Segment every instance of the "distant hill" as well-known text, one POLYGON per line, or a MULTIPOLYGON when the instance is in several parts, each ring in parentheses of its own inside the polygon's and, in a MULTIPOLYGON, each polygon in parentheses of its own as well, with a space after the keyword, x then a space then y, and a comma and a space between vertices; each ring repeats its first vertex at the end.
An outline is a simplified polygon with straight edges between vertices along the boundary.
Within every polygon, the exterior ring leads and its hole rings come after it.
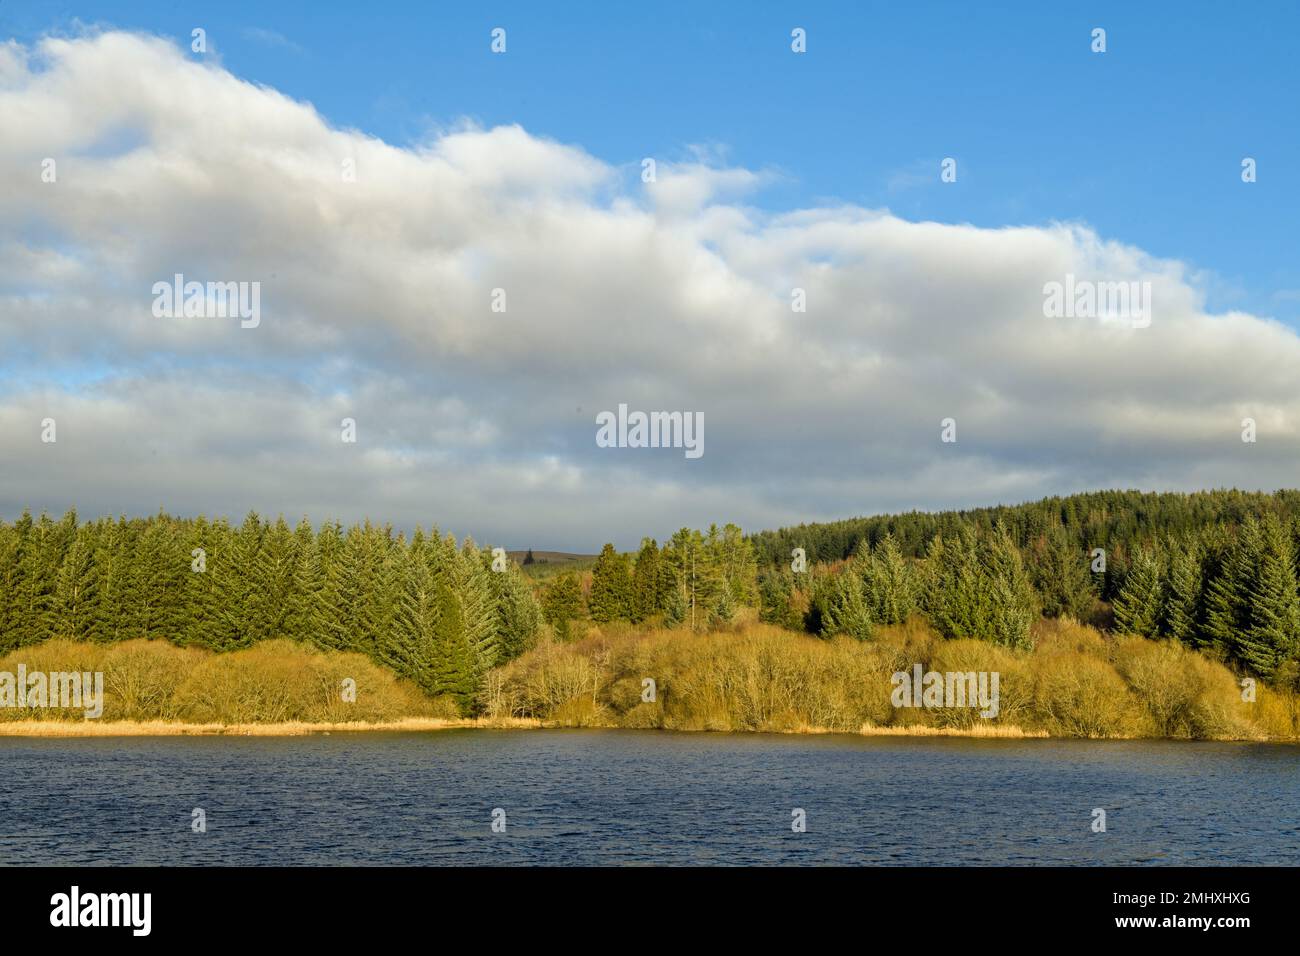
MULTIPOLYGON (((553 551, 533 550, 534 563, 561 564, 588 561, 592 561, 598 556, 594 554, 581 554, 553 551)), ((522 550, 507 551, 508 557, 522 565, 528 553, 528 549, 522 550)))

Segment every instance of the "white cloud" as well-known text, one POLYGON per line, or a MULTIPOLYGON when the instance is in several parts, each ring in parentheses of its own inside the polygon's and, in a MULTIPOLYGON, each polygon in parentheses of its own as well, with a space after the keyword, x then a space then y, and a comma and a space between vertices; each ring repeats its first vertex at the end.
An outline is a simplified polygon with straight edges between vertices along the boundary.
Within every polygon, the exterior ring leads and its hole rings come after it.
POLYGON ((1209 315, 1190 269, 1100 237, 1081 223, 993 230, 904 220, 885 212, 838 205, 771 214, 749 204, 765 175, 703 162, 660 165, 657 184, 628 183, 629 157, 610 163, 516 127, 450 129, 409 150, 329 125, 311 106, 241 80, 156 38, 109 33, 0 49, 0 397, 0 513, 76 504, 83 512, 246 511, 429 524, 514 546, 594 548, 609 537, 624 547, 682 525, 735 520, 750 528, 883 510, 990 503, 1098 487, 1280 486, 1293 483, 1300 414, 1300 340, 1290 328, 1244 313, 1209 315), (1152 282, 1154 315, 1145 330, 1043 316, 1043 284, 1066 276, 1152 282), (707 425, 706 455, 695 462, 674 451, 596 448, 594 416, 625 401, 633 408, 703 411, 707 425), (263 320, 256 330, 218 319, 154 319, 150 286, 179 272, 194 280, 261 281, 263 320), (357 418, 360 443, 339 442, 339 420, 357 418), (58 418, 58 445, 41 444, 39 421, 58 418), (1259 444, 1240 442, 1240 419, 1258 419, 1259 444), (958 443, 941 444, 939 421, 957 418, 958 443), (808 312, 790 311, 793 287, 807 290, 808 312), (56 159, 58 183, 41 182, 41 161, 56 159), (507 290, 508 312, 491 312, 492 289, 507 290))

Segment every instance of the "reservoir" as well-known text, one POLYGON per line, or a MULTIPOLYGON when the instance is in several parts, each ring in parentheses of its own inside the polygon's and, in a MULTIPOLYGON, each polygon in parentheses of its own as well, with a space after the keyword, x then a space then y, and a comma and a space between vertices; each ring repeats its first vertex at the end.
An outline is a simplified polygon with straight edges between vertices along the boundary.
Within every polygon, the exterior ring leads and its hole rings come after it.
POLYGON ((1090 741, 670 733, 657 731, 468 729, 418 733, 338 733, 306 737, 0 738, 0 858, 5 864, 320 865, 586 865, 623 864, 876 865, 1109 864, 1300 865, 1300 747, 1292 745, 1165 741, 1090 741), (1104 810, 1105 832, 1095 831, 1098 809, 1104 810))

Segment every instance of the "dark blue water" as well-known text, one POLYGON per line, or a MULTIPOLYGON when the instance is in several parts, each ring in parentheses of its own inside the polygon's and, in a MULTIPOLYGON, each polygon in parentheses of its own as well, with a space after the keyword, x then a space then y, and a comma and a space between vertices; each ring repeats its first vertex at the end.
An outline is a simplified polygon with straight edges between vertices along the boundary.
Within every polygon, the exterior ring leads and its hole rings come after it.
POLYGON ((7 864, 864 864, 1300 864, 1300 748, 1283 745, 1164 742, 1027 741, 686 734, 625 731, 466 731, 395 734, 369 733, 287 738, 0 739, 0 863, 7 864), (1091 832, 1092 809, 1106 809, 1106 833, 1091 832), (206 810, 207 833, 192 832, 192 809, 206 810), (791 831, 795 807, 806 811, 807 832, 791 831), (491 831, 493 809, 505 810, 505 833, 491 831))

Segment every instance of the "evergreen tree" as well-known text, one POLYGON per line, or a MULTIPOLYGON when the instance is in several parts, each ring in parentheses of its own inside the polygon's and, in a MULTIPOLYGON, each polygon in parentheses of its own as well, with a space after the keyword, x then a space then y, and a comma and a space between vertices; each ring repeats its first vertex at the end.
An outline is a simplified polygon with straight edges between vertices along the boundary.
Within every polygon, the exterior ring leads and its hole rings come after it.
POLYGON ((871 638, 874 629, 870 609, 861 577, 850 572, 822 578, 814 593, 814 604, 817 608, 820 621, 820 632, 824 637, 844 633, 861 641, 871 638))
POLYGON ((462 713, 468 713, 473 707, 479 684, 479 675, 475 652, 467 639, 462 617, 460 603, 450 587, 440 583, 437 587, 439 606, 435 631, 436 651, 432 691, 435 696, 450 695, 457 701, 462 713))
POLYGON ((254 585, 260 607, 259 631, 262 636, 272 638, 288 636, 286 625, 290 601, 294 585, 296 549, 296 538, 281 515, 265 532, 257 556, 254 585))
POLYGON ((125 631, 133 546, 133 533, 125 518, 115 520, 108 518, 103 521, 93 546, 97 577, 95 610, 89 625, 89 638, 95 642, 108 643, 124 639, 127 635, 125 631))
POLYGON ((56 621, 53 631, 56 636, 74 640, 84 640, 89 638, 96 613, 98 570, 94 558, 93 536, 91 526, 87 525, 78 529, 59 569, 54 598, 56 621))
POLYGON ((1184 538, 1173 543, 1169 549, 1169 562, 1168 577, 1164 593, 1164 608, 1162 632, 1191 647, 1198 646, 1198 628, 1202 613, 1202 579, 1201 575, 1202 553, 1199 543, 1193 538, 1184 538))
POLYGON ((1037 615, 1036 598, 1019 550, 1006 527, 1000 526, 985 542, 983 566, 989 593, 992 599, 992 641, 1012 647, 1027 648, 1031 643, 1031 625, 1037 615))
POLYGON ((1134 557, 1123 585, 1114 603, 1114 612, 1117 625, 1123 632, 1153 638, 1159 633, 1163 603, 1163 590, 1160 563, 1155 554, 1145 548, 1138 551, 1134 557))
MULTIPOLYGON (((496 665, 499 653, 497 642, 499 626, 491 581, 490 552, 481 552, 468 536, 454 560, 451 584, 459 605, 466 642, 473 656, 475 679, 496 665)), ((454 538, 449 537, 454 548, 454 538)))
POLYGON ((319 636, 326 629, 323 617, 325 575, 320 542, 309 521, 304 517, 296 527, 293 536, 293 571, 285 602, 283 626, 285 634, 293 639, 312 644, 319 644, 319 636))
POLYGON ((1095 597, 1090 566, 1089 553, 1077 545, 1061 526, 1053 526, 1047 534, 1039 539, 1031 553, 1030 570, 1032 582, 1040 598, 1043 613, 1050 617, 1069 616, 1079 620, 1091 607, 1095 597))
POLYGON ((163 639, 179 643, 182 620, 180 604, 185 580, 184 575, 189 573, 190 559, 167 517, 160 513, 156 518, 142 524, 128 574, 124 583, 126 588, 121 607, 125 614, 128 638, 163 639))
POLYGON ((891 534, 887 534, 864 558, 861 554, 855 563, 863 585, 863 594, 872 620, 877 623, 890 625, 904 623, 916 608, 917 600, 916 575, 891 534))
POLYGON ((377 648, 377 659, 400 674, 409 678, 432 696, 444 689, 439 682, 446 674, 447 630, 440 628, 449 590, 438 582, 422 552, 418 550, 407 555, 401 598, 395 612, 393 625, 377 648))
POLYGON ((1265 678, 1271 678, 1281 663, 1296 656, 1300 637, 1300 601, 1297 597, 1297 582, 1290 537, 1274 515, 1268 515, 1262 524, 1258 541, 1259 549, 1248 591, 1247 627, 1237 632, 1232 648, 1233 656, 1254 673, 1265 678))
POLYGON ((491 578, 493 585, 493 599, 496 606, 498 663, 504 663, 521 655, 534 645, 541 620, 541 609, 528 582, 512 565, 507 572, 494 573, 491 578))
POLYGON ((630 619, 632 615, 632 583, 627 556, 616 552, 612 544, 606 543, 593 566, 589 605, 591 619, 599 623, 630 619))
POLYGON ((1225 547, 1218 560, 1218 572, 1210 582, 1206 591, 1206 619, 1203 644, 1221 658, 1233 654, 1238 644, 1238 636, 1248 630, 1251 624, 1250 617, 1249 597, 1262 550, 1260 525, 1254 516, 1248 516, 1238 530, 1235 540, 1225 547))
POLYGON ((546 620, 552 627, 557 637, 561 640, 570 639, 572 624, 584 616, 583 596, 580 583, 572 572, 566 572, 559 575, 546 586, 543 593, 542 608, 546 620))
POLYGON ((660 599, 661 593, 660 584, 659 547, 653 538, 644 538, 633 569, 631 588, 631 620, 637 623, 647 620, 661 609, 660 599))

